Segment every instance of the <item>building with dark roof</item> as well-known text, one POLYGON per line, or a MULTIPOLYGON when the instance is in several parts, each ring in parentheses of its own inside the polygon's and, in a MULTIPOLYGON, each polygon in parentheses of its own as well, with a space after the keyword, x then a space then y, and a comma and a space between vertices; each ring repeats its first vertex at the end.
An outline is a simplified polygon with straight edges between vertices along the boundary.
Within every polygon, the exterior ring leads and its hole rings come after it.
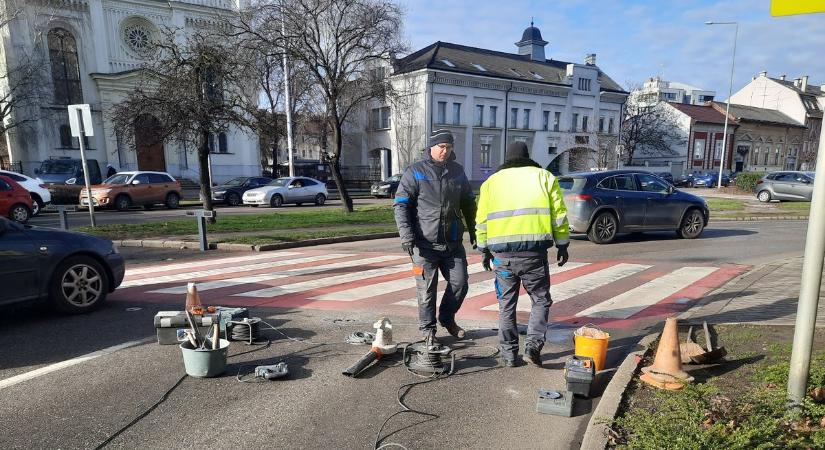
POLYGON ((815 163, 819 139, 822 129, 823 109, 820 103, 825 97, 825 85, 817 85, 810 82, 808 76, 804 76, 791 80, 786 79, 785 74, 775 78, 768 76, 767 72, 760 72, 750 83, 732 95, 730 100, 732 104, 743 105, 778 111, 806 127, 797 162, 801 170, 811 170, 815 163))
POLYGON ((394 61, 389 77, 399 96, 388 102, 372 101, 363 115, 368 123, 360 133, 355 127, 349 130, 349 142, 364 149, 371 164, 380 164, 385 176, 402 170, 421 153, 430 130, 441 128, 450 129, 455 137, 455 154, 473 183, 479 184, 502 163, 505 147, 512 141, 526 141, 533 159, 556 173, 605 167, 607 157, 615 155, 622 108, 628 93, 596 64, 596 54, 587 55, 581 64, 553 59, 539 29, 531 25, 523 33, 513 54, 439 41, 394 61))
MULTIPOLYGON (((709 105, 693 105, 674 102, 663 102, 658 105, 673 114, 671 121, 679 125, 682 139, 671 145, 671 154, 652 157, 636 157, 635 160, 660 165, 665 160, 671 167, 671 172, 675 175, 692 172, 718 171, 723 158, 725 115, 709 105)), ((732 148, 734 134, 738 125, 735 120, 729 120, 727 145, 728 149, 732 148)), ((731 171, 730 151, 727 151, 723 170, 731 171)))

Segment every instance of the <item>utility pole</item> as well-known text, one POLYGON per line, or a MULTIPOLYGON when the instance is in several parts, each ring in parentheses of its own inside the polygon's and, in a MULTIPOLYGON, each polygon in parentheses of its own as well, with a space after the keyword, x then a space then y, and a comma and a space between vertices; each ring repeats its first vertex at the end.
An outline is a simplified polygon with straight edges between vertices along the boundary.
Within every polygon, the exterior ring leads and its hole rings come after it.
POLYGON ((729 89, 729 94, 726 103, 726 107, 722 146, 720 158, 720 166, 718 176, 718 182, 717 189, 722 189, 722 179, 723 171, 727 157, 728 132, 729 114, 729 109, 731 101, 734 73, 736 49, 738 37, 738 22, 714 22, 710 21, 705 24, 708 25, 735 25, 735 30, 732 61, 731 65, 729 89))
MULTIPOLYGON (((289 71, 286 50, 284 47, 282 56, 283 64, 284 79, 285 101, 285 106, 287 130, 288 163, 289 167, 289 176, 294 177, 293 147, 292 130, 291 103, 290 99, 289 78, 289 71)), ((285 20, 282 16, 282 34, 285 40, 286 31, 285 30, 285 20)))

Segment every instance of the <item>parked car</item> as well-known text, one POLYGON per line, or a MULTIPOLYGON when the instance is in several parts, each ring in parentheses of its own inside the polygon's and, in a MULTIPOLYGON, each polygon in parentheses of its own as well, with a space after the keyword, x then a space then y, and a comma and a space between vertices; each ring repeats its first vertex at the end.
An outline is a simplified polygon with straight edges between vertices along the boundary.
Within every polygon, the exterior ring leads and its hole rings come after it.
POLYGON ((243 195, 246 191, 266 185, 273 181, 271 177, 238 177, 212 188, 212 198, 215 203, 225 203, 230 206, 236 206, 241 204, 243 195))
POLYGON ((32 214, 32 207, 33 201, 31 196, 27 190, 11 178, 4 175, 0 175, 0 216, 5 217, 20 223, 26 223, 32 214))
MULTIPOLYGON (((162 204, 171 209, 178 208, 181 197, 181 184, 170 175, 164 172, 136 171, 120 172, 107 179, 101 184, 91 186, 92 202, 93 207, 108 208, 114 208, 120 211, 126 210, 130 207, 141 205, 148 209, 157 204, 162 204)), ((80 193, 79 199, 81 206, 88 206, 89 202, 85 188, 80 193)))
POLYGON ((700 236, 709 219, 709 209, 704 199, 678 190, 667 182, 652 174, 627 170, 579 173, 559 177, 559 185, 563 189, 571 231, 575 233, 585 233, 592 242, 599 244, 611 243, 619 233, 630 232, 675 230, 680 238, 693 239, 700 236))
POLYGON ((672 184, 676 187, 692 187, 695 174, 691 173, 686 173, 675 178, 672 184))
POLYGON ((125 268, 124 260, 110 241, 82 233, 25 226, 0 218, 0 248, 4 249, 4 255, 0 260, 0 284, 4 287, 0 292, 0 304, 47 300, 57 310, 66 313, 80 313, 90 311, 98 307, 105 301, 107 294, 113 292, 123 280, 125 268))
MULTIPOLYGON (((47 185, 53 185, 72 184, 81 185, 85 184, 85 180, 83 171, 82 160, 78 158, 62 157, 58 157, 42 161, 41 166, 35 170, 35 173, 42 182, 47 185)), ((87 159, 87 165, 89 169, 90 184, 99 184, 102 180, 101 170, 96 159, 87 159)))
POLYGON ((674 180, 674 178, 671 172, 657 172, 653 174, 655 175, 671 184, 673 184, 674 180))
POLYGON ((325 185, 321 182, 315 179, 304 177, 287 177, 276 179, 264 186, 246 191, 243 195, 243 203, 251 206, 269 205, 272 207, 279 207, 286 203, 293 203, 299 205, 306 203, 314 203, 319 206, 323 205, 328 197, 328 192, 325 185))
POLYGON ((772 200, 799 201, 811 201, 813 190, 813 183, 815 176, 815 172, 787 171, 767 173, 762 179, 757 181, 755 189, 757 198, 762 202, 768 202, 772 200))
POLYGON ((33 200, 32 207, 32 215, 35 216, 39 214, 43 208, 51 202, 51 194, 46 185, 43 183, 35 179, 19 173, 1 170, 0 171, 0 175, 6 176, 15 181, 28 191, 33 200))
POLYGON ((401 174, 396 174, 383 181, 380 181, 372 184, 371 189, 371 195, 377 198, 380 197, 386 197, 390 198, 394 197, 402 176, 401 174))
MULTIPOLYGON (((710 187, 710 188, 718 186, 719 180, 718 178, 719 174, 718 172, 708 172, 694 177, 692 187, 710 187)), ((730 178, 725 174, 723 172, 722 179, 722 186, 725 187, 729 186, 730 182, 730 178)))

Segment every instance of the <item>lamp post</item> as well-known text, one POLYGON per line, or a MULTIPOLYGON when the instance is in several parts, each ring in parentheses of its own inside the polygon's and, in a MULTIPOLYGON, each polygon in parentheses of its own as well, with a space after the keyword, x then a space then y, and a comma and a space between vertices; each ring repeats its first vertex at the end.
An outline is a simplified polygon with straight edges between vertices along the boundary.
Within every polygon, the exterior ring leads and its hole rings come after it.
POLYGON ((718 177, 718 184, 717 189, 721 189, 722 185, 722 178, 723 170, 727 156, 727 143, 728 133, 727 133, 729 118, 729 111, 732 93, 733 82, 735 63, 736 47, 738 36, 738 22, 721 22, 707 21, 705 25, 735 25, 735 30, 733 52, 730 75, 729 94, 726 103, 726 109, 723 136, 723 146, 720 158, 720 165, 718 177))

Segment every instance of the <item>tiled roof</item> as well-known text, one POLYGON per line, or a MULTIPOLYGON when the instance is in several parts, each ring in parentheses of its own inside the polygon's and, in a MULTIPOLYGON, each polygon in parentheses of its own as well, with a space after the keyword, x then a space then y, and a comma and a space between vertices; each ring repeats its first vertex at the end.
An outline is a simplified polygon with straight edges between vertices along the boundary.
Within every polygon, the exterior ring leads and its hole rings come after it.
MULTIPOLYGON (((395 74, 406 73, 426 68, 459 73, 544 84, 571 86, 565 82, 567 62, 549 59, 543 62, 531 60, 529 55, 520 55, 471 47, 439 41, 407 56, 395 61, 395 74)), ((601 91, 615 92, 627 94, 625 90, 597 67, 593 66, 599 71, 598 79, 601 85, 601 91)))
MULTIPOLYGON (((668 104, 678 110, 692 118, 698 122, 720 124, 725 124, 725 116, 711 106, 707 105, 692 105, 673 102, 668 102, 668 104)), ((735 121, 729 121, 729 123, 735 123, 735 121)))
POLYGON ((771 78, 771 80, 784 85, 792 89, 801 94, 801 93, 817 96, 825 96, 825 91, 821 90, 820 86, 810 83, 808 83, 804 92, 799 87, 795 85, 793 80, 783 80, 776 78, 771 78))
MULTIPOLYGON (((806 127, 783 113, 775 110, 736 104, 731 104, 729 112, 733 120, 742 121, 761 122, 771 124, 804 128, 806 127)), ((714 102, 720 112, 726 110, 727 104, 722 102, 714 102)))

